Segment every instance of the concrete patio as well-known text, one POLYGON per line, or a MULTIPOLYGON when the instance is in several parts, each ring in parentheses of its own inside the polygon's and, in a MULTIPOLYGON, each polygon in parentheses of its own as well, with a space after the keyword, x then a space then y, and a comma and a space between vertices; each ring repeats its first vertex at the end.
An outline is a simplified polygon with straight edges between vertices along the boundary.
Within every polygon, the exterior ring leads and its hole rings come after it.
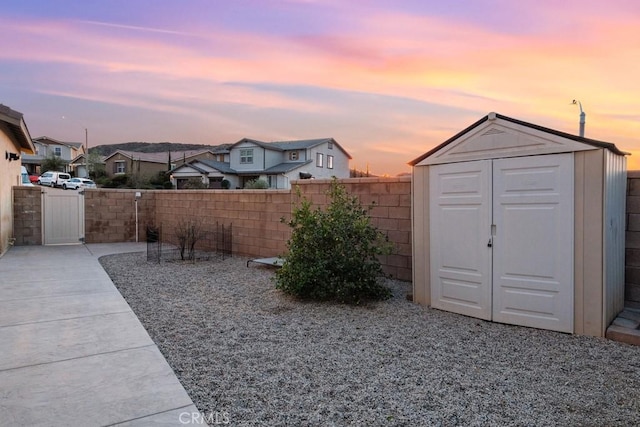
POLYGON ((99 257, 107 254, 145 251, 145 244, 124 243, 63 246, 32 246, 12 247, 0 260, 0 426, 46 426, 180 425, 190 421, 197 410, 167 362, 98 262, 99 257))

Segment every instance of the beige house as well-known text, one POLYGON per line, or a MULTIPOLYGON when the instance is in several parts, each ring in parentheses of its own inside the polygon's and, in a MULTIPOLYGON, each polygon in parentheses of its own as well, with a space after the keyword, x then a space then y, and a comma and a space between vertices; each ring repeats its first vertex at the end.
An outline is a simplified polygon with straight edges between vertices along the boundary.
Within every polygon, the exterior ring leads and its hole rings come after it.
POLYGON ((9 247, 13 232, 13 204, 12 187, 20 185, 21 181, 21 158, 25 153, 34 154, 35 148, 30 136, 22 114, 6 106, 0 104, 0 153, 2 153, 0 160, 3 164, 0 168, 0 256, 6 252, 9 247))
POLYGON ((440 309, 490 321, 593 336, 604 336, 607 327, 624 307, 625 272, 624 265, 626 170, 625 154, 611 144, 561 132, 494 113, 490 113, 456 135, 410 163, 413 167, 412 194, 413 274, 414 298, 417 302, 440 309))
POLYGON ((184 163, 198 159, 202 159, 217 160, 221 154, 212 150, 194 150, 150 153, 119 150, 104 158, 106 174, 111 178, 120 175, 126 174, 138 179, 148 179, 160 172, 166 172, 184 163))

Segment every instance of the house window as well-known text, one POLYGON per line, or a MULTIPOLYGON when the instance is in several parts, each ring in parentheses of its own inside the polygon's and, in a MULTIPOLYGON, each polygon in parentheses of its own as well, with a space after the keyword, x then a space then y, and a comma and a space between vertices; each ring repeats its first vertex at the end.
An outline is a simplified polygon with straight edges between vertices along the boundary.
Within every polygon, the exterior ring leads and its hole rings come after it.
POLYGON ((54 155, 58 157, 62 156, 61 155, 61 147, 54 147, 54 155))
POLYGON ((126 171, 126 162, 124 161, 116 161, 114 164, 114 173, 119 174, 124 174, 126 171))
POLYGON ((289 160, 293 161, 297 161, 299 157, 298 151, 292 151, 290 152, 289 153, 289 160))
POLYGON ((324 167, 323 166, 323 157, 324 157, 322 153, 317 153, 316 156, 316 166, 320 168, 324 167))
POLYGON ((328 149, 333 149, 333 141, 329 141, 327 145, 328 149))
POLYGON ((252 164, 253 162, 253 149, 241 149, 240 152, 240 163, 243 164, 252 164))
POLYGON ((275 175, 269 175, 267 176, 269 187, 270 188, 277 188, 277 176, 275 175))
POLYGON ((224 162, 224 154, 220 154, 217 156, 217 160, 220 162, 224 162))
POLYGON ((333 158, 335 158, 331 155, 327 155, 327 168, 329 169, 333 169, 333 158))

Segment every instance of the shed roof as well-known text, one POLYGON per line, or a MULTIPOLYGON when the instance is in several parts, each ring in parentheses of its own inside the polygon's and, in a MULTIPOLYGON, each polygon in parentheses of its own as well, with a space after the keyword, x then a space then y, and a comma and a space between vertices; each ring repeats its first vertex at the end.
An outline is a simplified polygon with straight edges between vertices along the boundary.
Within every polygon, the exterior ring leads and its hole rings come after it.
POLYGON ((624 155, 629 154, 620 150, 612 143, 586 138, 534 124, 523 121, 496 113, 489 113, 476 122, 445 141, 429 151, 413 160, 407 164, 414 166, 434 154, 438 152, 455 141, 457 141, 480 126, 491 120, 499 119, 509 123, 511 123, 555 136, 587 145, 591 147, 607 149, 618 155, 624 155))

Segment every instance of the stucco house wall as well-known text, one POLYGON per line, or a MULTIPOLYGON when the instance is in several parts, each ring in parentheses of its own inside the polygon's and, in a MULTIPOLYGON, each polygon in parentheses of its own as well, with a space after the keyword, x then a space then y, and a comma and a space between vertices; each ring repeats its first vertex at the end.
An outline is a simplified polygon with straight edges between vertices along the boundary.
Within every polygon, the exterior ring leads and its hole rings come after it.
POLYGON ((264 169, 265 161, 265 150, 252 142, 245 141, 236 145, 230 153, 230 167, 239 172, 260 170, 264 169), (240 159, 241 157, 241 151, 245 149, 253 149, 253 161, 250 163, 241 163, 240 159))
POLYGON ((12 186, 16 186, 20 184, 20 169, 21 165, 20 161, 9 161, 4 158, 4 152, 19 152, 15 144, 8 135, 7 127, 4 123, 0 123, 0 150, 2 157, 0 160, 3 164, 0 168, 0 255, 4 253, 8 248, 10 238, 12 234, 13 223, 12 202, 12 186))
POLYGON ((13 236, 13 196, 12 187, 20 185, 21 181, 21 163, 20 159, 23 153, 33 154, 35 149, 27 128, 22 118, 22 114, 0 104, 0 163, 3 163, 0 167, 0 256, 7 251, 13 236))
POLYGON ((125 168, 124 174, 140 178, 148 178, 162 171, 166 171, 168 168, 167 162, 152 162, 134 159, 117 152, 105 160, 105 169, 107 176, 112 177, 122 174, 115 172, 116 163, 120 162, 124 162, 125 168))
POLYGON ((305 167, 317 179, 328 179, 333 177, 340 178, 348 178, 350 173, 349 168, 349 158, 344 151, 340 149, 334 144, 332 149, 329 149, 327 143, 322 144, 308 149, 309 154, 309 158, 313 161, 305 167), (317 158, 318 154, 322 154, 322 166, 318 166, 317 158), (333 156, 333 161, 332 168, 329 168, 329 156, 333 156))

